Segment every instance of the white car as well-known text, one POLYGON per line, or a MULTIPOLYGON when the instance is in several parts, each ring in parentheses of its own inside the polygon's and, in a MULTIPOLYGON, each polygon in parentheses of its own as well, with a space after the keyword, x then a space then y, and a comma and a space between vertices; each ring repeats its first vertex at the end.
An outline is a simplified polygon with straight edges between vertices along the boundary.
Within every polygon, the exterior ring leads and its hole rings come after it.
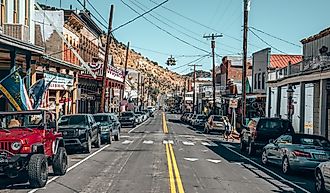
POLYGON ((330 192, 330 161, 325 162, 321 163, 316 167, 315 172, 315 188, 316 192, 320 193, 323 192, 330 192))

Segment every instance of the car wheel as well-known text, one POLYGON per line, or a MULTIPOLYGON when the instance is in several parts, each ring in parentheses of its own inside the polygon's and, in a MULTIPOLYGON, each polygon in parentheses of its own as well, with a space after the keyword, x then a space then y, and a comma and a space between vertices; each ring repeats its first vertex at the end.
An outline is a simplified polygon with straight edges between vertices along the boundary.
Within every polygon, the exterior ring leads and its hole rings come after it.
POLYGON ((263 150, 262 157, 261 155, 261 160, 264 165, 268 164, 268 159, 266 150, 263 150))
POLYGON ((248 151, 248 155, 252 156, 253 155, 254 155, 256 151, 253 143, 251 141, 249 142, 248 151))
POLYGON ((317 168, 315 175, 315 189, 317 193, 321 193, 325 192, 325 188, 324 179, 322 175, 322 171, 321 173, 320 169, 317 168))
POLYGON ((97 141, 95 142, 95 146, 96 148, 100 148, 101 146, 101 136, 98 132, 97 137, 97 141))
POLYGON ((46 158, 45 155, 41 154, 35 154, 31 156, 31 157, 28 164, 28 175, 30 186, 33 188, 40 188, 45 186, 47 182, 48 178, 48 163, 46 158))
POLYGON ((88 135, 86 144, 85 151, 86 153, 90 153, 92 149, 91 139, 89 135, 88 135))
POLYGON ((285 174, 289 174, 290 172, 290 166, 288 157, 285 156, 282 161, 282 172, 285 174))
POLYGON ((59 147, 59 148, 54 158, 53 163, 53 171, 55 175, 64 175, 66 173, 68 165, 68 159, 66 151, 64 147, 59 147))
POLYGON ((107 142, 108 144, 112 144, 112 132, 110 132, 109 135, 107 142))

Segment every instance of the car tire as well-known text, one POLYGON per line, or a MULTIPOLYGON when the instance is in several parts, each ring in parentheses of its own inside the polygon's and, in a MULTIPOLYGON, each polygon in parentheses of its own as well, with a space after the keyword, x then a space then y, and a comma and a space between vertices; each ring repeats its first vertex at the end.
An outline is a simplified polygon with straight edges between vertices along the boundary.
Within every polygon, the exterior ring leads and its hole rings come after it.
POLYGON ((30 186, 33 188, 40 188, 45 186, 47 182, 48 178, 48 163, 46 158, 45 155, 41 154, 35 154, 31 156, 31 157, 28 164, 28 175, 30 186))
POLYGON ((114 137, 114 140, 117 141, 121 140, 120 139, 120 134, 119 129, 117 133, 114 137))
POLYGON ((318 167, 316 170, 315 177, 315 189, 317 193, 322 193, 326 192, 325 189, 325 185, 323 176, 321 171, 318 167))
POLYGON ((246 150, 246 145, 242 137, 240 137, 240 150, 241 152, 245 152, 246 150))
POLYGON ((287 156, 285 156, 282 160, 282 173, 284 174, 288 174, 292 171, 290 169, 290 165, 289 160, 287 156))
POLYGON ((97 139, 95 143, 95 148, 100 148, 101 146, 101 136, 98 132, 97 137, 97 139))
POLYGON ((256 151, 256 150, 254 146, 253 142, 249 141, 248 151, 248 155, 252 156, 255 155, 256 151))
POLYGON ((64 175, 66 173, 68 165, 68 159, 66 151, 64 147, 59 147, 55 156, 54 156, 52 168, 55 175, 60 176, 64 175))
POLYGON ((268 159, 266 150, 263 150, 261 158, 262 163, 265 165, 269 164, 268 163, 268 159))
POLYGON ((90 153, 92 149, 92 146, 91 139, 90 135, 88 135, 86 143, 86 146, 84 150, 85 150, 85 153, 90 153))

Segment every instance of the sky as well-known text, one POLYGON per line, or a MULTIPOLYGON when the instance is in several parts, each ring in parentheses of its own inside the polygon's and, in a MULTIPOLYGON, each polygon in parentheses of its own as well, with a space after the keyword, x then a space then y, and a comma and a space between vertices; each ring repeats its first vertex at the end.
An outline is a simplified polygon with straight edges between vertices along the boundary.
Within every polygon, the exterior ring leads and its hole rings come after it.
MULTIPOLYGON (((209 71, 212 67, 212 58, 208 56, 202 57, 211 51, 210 40, 202 37, 211 33, 222 34, 216 41, 216 64, 221 63, 221 56, 238 55, 242 53, 243 21, 243 0, 169 0, 160 7, 145 15, 149 21, 142 17, 127 25, 113 32, 116 39, 126 44, 130 42, 131 48, 161 65, 181 74, 191 73, 192 68, 186 65, 191 62, 201 65, 198 69, 209 71), (177 60, 176 66, 168 67, 165 63, 171 54, 177 60), (153 25, 150 21, 158 26, 153 25)), ((268 47, 272 47, 272 53, 289 54, 302 54, 301 40, 318 33, 322 30, 329 27, 329 14, 330 0, 251 0, 248 22, 250 30, 248 34, 248 56, 257 51, 268 47)), ((165 1, 163 0, 86 0, 87 9, 101 22, 100 27, 106 31, 107 24, 101 16, 108 22, 110 6, 114 4, 113 29, 123 24, 150 9, 165 1), (128 5, 136 11, 131 10, 128 5)), ((57 7, 61 7, 68 10, 71 5, 79 10, 83 7, 77 2, 82 0, 36 0, 37 2, 57 7)))

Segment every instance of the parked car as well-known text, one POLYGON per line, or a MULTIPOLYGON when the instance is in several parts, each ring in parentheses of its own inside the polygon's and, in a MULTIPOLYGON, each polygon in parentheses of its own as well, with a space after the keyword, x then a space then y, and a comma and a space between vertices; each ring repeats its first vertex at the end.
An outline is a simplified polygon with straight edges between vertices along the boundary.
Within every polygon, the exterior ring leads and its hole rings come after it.
POLYGON ((204 133, 210 133, 212 131, 216 131, 222 133, 226 132, 225 131, 224 122, 223 122, 224 120, 222 116, 218 115, 211 115, 208 119, 206 123, 205 124, 204 129, 204 133))
POLYGON ((139 117, 140 121, 139 123, 141 123, 147 120, 147 116, 144 112, 140 111, 138 111, 134 113, 139 117))
POLYGON ((92 143, 98 149, 101 145, 101 134, 100 125, 95 121, 94 117, 90 114, 76 114, 72 115, 66 115, 61 117, 58 122, 59 130, 63 135, 66 149, 83 149, 87 153, 91 153, 92 143))
POLYGON ((327 162, 323 162, 318 165, 315 170, 315 189, 317 193, 319 193, 330 192, 330 161, 325 161, 327 162))
POLYGON ((119 122, 121 123, 121 126, 131 126, 132 128, 136 126, 137 122, 136 120, 136 116, 133 111, 128 111, 126 112, 122 112, 119 118, 119 122))
POLYGON ((261 150, 264 146, 268 144, 270 139, 276 139, 280 136, 284 134, 293 134, 294 130, 290 121, 288 120, 283 119, 279 118, 257 118, 250 120, 250 121, 246 127, 244 127, 240 135, 240 147, 241 151, 246 151, 244 150, 248 149, 248 154, 250 155, 254 154, 257 150, 261 150))
POLYGON ((149 113, 149 115, 150 117, 154 117, 154 111, 150 109, 147 109, 149 113))
POLYGON ((119 120, 118 120, 116 115, 109 113, 101 113, 93 115, 96 122, 97 122, 100 124, 101 134, 101 141, 104 142, 111 144, 112 140, 112 138, 113 136, 115 140, 118 141, 120 137, 120 128, 121 126, 119 120))
POLYGON ((330 156, 330 142, 324 137, 315 135, 301 134, 294 134, 285 134, 281 136, 275 140, 271 139, 269 144, 263 148, 262 159, 263 164, 271 163, 283 166, 282 167, 282 172, 285 174, 295 170, 313 170, 321 163, 329 160, 330 156))
POLYGON ((4 175, 10 178, 14 178, 18 177, 22 183, 28 182, 32 188, 40 188, 46 185, 48 178, 48 166, 51 165, 53 170, 54 175, 63 175, 66 173, 68 166, 68 157, 64 145, 62 134, 57 131, 56 121, 49 118, 56 116, 47 111, 41 110, 32 110, 34 111, 6 112, 0 112, 0 125, 2 125, 0 131, 0 175, 4 175))
POLYGON ((188 119, 188 124, 191 125, 192 125, 193 120, 195 119, 197 115, 195 114, 191 115, 188 119))
POLYGON ((143 113, 147 115, 147 120, 150 116, 150 112, 147 110, 142 110, 143 113))
POLYGON ((207 122, 207 118, 206 115, 199 114, 195 117, 197 118, 193 120, 192 126, 202 128, 204 127, 206 122, 207 122))
POLYGON ((185 120, 189 114, 189 113, 186 112, 182 114, 180 118, 181 123, 182 122, 185 122, 185 120))
POLYGON ((141 124, 143 121, 143 117, 142 112, 140 115, 140 112, 135 112, 136 120, 136 124, 141 124))
POLYGON ((188 121, 189 117, 193 115, 194 114, 189 112, 186 114, 187 115, 183 117, 183 121, 184 123, 188 123, 188 121))

